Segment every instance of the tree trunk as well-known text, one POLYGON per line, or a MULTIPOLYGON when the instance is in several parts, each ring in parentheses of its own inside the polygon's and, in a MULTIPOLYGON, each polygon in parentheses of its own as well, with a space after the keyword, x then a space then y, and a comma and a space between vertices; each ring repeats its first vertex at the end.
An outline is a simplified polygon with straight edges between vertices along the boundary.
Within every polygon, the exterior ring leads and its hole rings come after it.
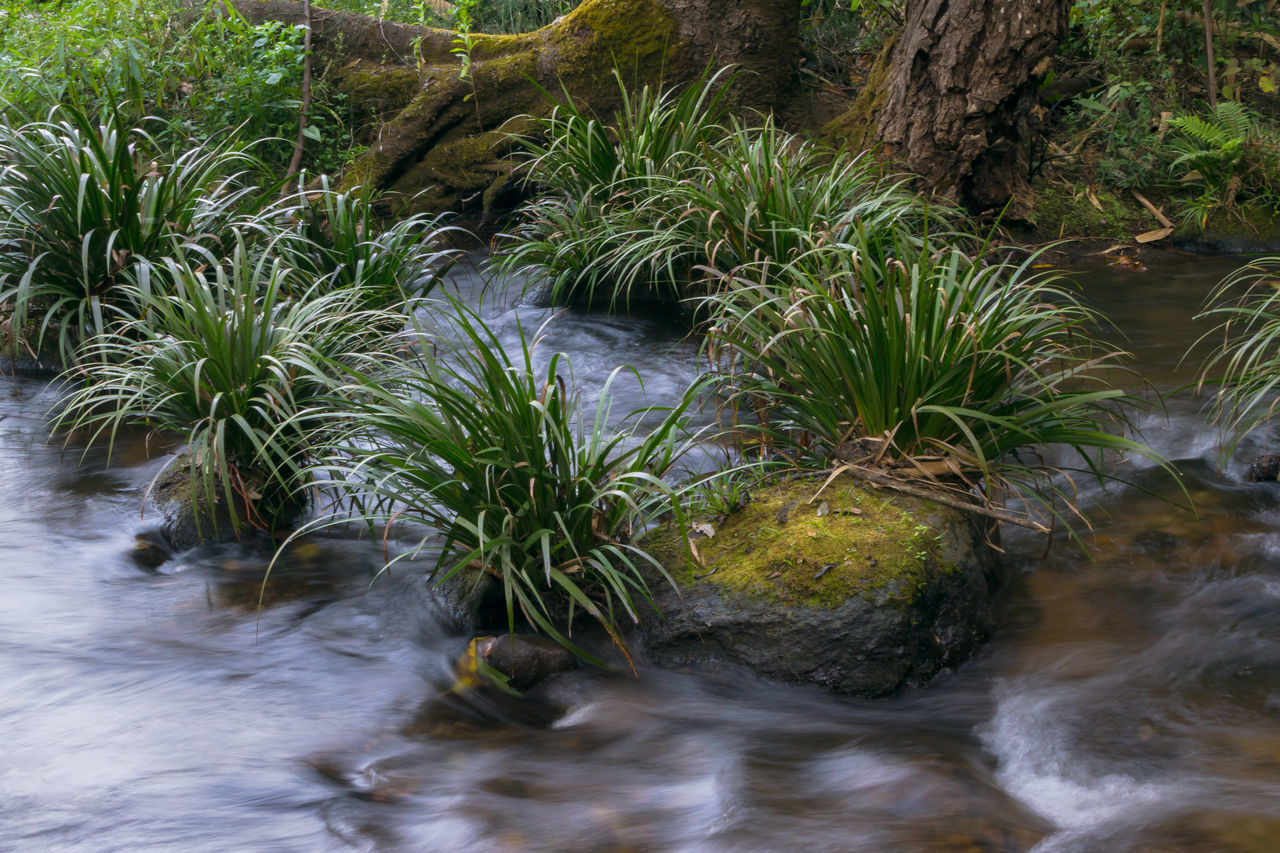
POLYGON ((884 155, 902 161, 940 191, 975 211, 998 209, 1011 201, 1014 215, 1027 213, 1029 145, 1043 113, 1038 105, 1038 89, 1050 66, 1057 46, 1067 29, 1069 0, 910 0, 905 28, 878 58, 866 88, 851 110, 824 129, 828 137, 862 147, 880 143, 884 155))
MULTIPOLYGON (((616 66, 629 86, 681 83, 693 79, 709 65, 735 64, 745 71, 739 96, 747 105, 770 110, 791 85, 797 67, 800 0, 586 0, 578 8, 540 31, 514 36, 473 35, 468 49, 451 32, 391 23, 346 13, 313 9, 314 51, 332 63, 333 79, 357 111, 373 116, 380 126, 373 144, 348 170, 343 181, 398 193, 398 209, 455 210, 483 206, 486 211, 505 191, 511 167, 505 158, 513 144, 510 133, 528 129, 527 115, 546 115, 552 106, 546 94, 568 93, 604 117, 620 106, 619 89, 611 74, 616 66), (463 78, 460 51, 469 50, 470 72, 463 78)), ((269 19, 299 24, 303 6, 288 0, 228 0, 253 24, 269 19)))

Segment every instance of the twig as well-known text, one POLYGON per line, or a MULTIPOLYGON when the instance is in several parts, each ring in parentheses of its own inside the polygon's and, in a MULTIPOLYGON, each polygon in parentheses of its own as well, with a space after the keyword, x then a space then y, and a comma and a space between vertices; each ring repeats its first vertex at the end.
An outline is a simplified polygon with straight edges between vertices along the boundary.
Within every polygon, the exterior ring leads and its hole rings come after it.
POLYGON ((1155 52, 1158 56, 1161 52, 1166 12, 1167 10, 1167 0, 1162 0, 1160 10, 1156 37, 1155 52))
POLYGON ((303 154, 312 96, 312 25, 310 0, 302 0, 302 6, 304 33, 304 59, 301 98, 299 114, 299 127, 294 150, 285 175, 283 192, 286 196, 289 191, 289 181, 299 170, 303 154))
POLYGON ((1162 227, 1167 228, 1174 228, 1174 223, 1170 220, 1151 202, 1141 193, 1135 189, 1130 190, 1135 199, 1157 218, 1162 227))
MULTIPOLYGON (((1214 23, 1215 29, 1227 31, 1237 37, 1258 39, 1276 49, 1280 51, 1280 38, 1265 32, 1253 29, 1246 25, 1237 22, 1227 21, 1214 23)), ((1194 13, 1181 10, 1172 13, 1177 17, 1187 23, 1200 23, 1200 18, 1194 13)))
POLYGON ((1203 0, 1202 6, 1203 10, 1203 22, 1206 50, 1206 56, 1208 75, 1208 101, 1210 109, 1216 112, 1217 104, 1216 61, 1213 42, 1213 25, 1211 15, 1211 0, 1203 0))
POLYGON ((995 507, 982 505, 952 497, 935 490, 914 486, 884 474, 852 464, 846 464, 828 471, 832 479, 842 473, 848 473, 857 478, 875 485, 894 489, 909 495, 1006 522, 1042 533, 1052 532, 1047 526, 1028 517, 995 507))

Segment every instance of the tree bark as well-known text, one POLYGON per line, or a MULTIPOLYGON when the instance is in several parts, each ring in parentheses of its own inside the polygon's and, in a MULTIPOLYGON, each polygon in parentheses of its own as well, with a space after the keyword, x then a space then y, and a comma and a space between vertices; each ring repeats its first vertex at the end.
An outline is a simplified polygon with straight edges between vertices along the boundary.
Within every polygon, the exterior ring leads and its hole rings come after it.
POLYGON ((884 155, 902 161, 934 187, 975 211, 999 209, 1011 201, 1014 215, 1027 212, 1029 145, 1042 116, 1037 93, 1068 24, 1069 0, 910 0, 905 28, 878 59, 867 86, 851 110, 825 128, 827 136, 859 147, 879 144, 884 155))
MULTIPOLYGON (((577 9, 537 32, 513 36, 473 35, 468 76, 460 77, 459 43, 451 32, 391 23, 352 14, 315 9, 312 16, 314 51, 332 61, 335 81, 358 111, 374 113, 380 127, 372 145, 347 171, 343 182, 394 192, 398 209, 455 210, 490 206, 503 195, 511 167, 505 158, 514 144, 510 134, 529 128, 520 116, 547 115, 553 104, 547 96, 567 92, 603 117, 620 107, 620 90, 612 75, 616 66, 629 86, 681 83, 693 79, 708 66, 736 65, 744 71, 738 98, 748 106, 772 109, 791 86, 798 65, 800 0, 586 0, 577 9)), ((252 23, 273 19, 292 24, 302 21, 302 5, 286 0, 228 0, 252 23)))

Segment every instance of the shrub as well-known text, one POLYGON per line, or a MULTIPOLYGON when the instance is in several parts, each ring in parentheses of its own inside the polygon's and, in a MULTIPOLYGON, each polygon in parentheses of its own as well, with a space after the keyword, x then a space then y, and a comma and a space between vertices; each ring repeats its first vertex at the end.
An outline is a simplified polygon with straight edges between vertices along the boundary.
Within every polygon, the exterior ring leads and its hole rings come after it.
MULTIPOLYGON (((249 23, 233 8, 220 3, 176 3, 166 0, 68 0, 56 4, 0 3, 0 111, 8 121, 20 123, 42 115, 59 104, 73 105, 91 114, 110 109, 119 111, 125 123, 136 124, 151 116, 158 120, 151 132, 168 146, 203 145, 234 130, 245 138, 261 140, 257 154, 266 164, 261 173, 281 172, 291 156, 298 125, 304 56, 302 28, 277 22, 249 23)), ((339 167, 352 144, 345 96, 330 87, 324 69, 316 68, 306 144, 306 164, 315 171, 339 167)))
POLYGON ((391 344, 375 331, 391 321, 385 313, 364 309, 362 295, 354 288, 323 289, 313 284, 291 299, 290 273, 276 259, 254 258, 241 241, 225 263, 192 246, 179 255, 139 267, 132 295, 142 310, 87 343, 80 359, 92 369, 69 371, 66 380, 84 382, 69 398, 55 422, 59 429, 87 430, 91 442, 111 442, 125 424, 143 424, 182 435, 189 449, 190 492, 207 506, 223 500, 237 529, 247 525, 270 526, 304 504, 309 460, 323 448, 333 411, 331 401, 343 370, 385 362, 391 344))
MULTIPOLYGON (((354 390, 345 395, 352 432, 342 455, 328 468, 329 477, 355 495, 362 514, 370 520, 421 522, 444 536, 440 561, 452 565, 447 574, 483 571, 500 579, 510 620, 519 611, 531 625, 581 654, 568 637, 575 611, 586 611, 622 646, 617 622, 624 613, 633 619, 636 598, 649 598, 642 566, 666 573, 655 560, 632 543, 633 535, 660 514, 679 511, 673 489, 663 480, 683 453, 682 416, 693 394, 672 409, 639 411, 619 431, 611 427, 609 380, 592 419, 585 422, 566 357, 558 353, 536 368, 531 344, 521 329, 519 351, 513 359, 475 312, 453 301, 440 340, 424 343, 424 349, 443 348, 440 356, 396 375, 353 375, 354 390), (641 415, 648 415, 643 434, 634 427, 641 415)), ((430 535, 406 556, 426 548, 430 535)))
POLYGON ((485 33, 512 34, 528 32, 550 24, 554 19, 569 12, 579 4, 580 0, 461 0, 452 4, 438 0, 325 0, 322 6, 422 26, 451 28, 456 24, 458 7, 465 7, 472 31, 485 33))
MULTIPOLYGON (((301 104, 303 68, 306 58, 302 27, 271 20, 251 25, 233 7, 214 4, 202 15, 179 27, 180 38, 174 48, 180 58, 181 98, 175 97, 167 114, 181 135, 202 139, 234 131, 247 138, 259 140, 258 156, 278 174, 293 154, 301 104)), ((346 123, 345 96, 333 90, 318 62, 313 79, 313 98, 304 140, 306 161, 314 170, 335 169, 342 165, 352 141, 346 123)))
POLYGON ((31 314, 39 315, 39 339, 56 330, 61 359, 70 360, 78 339, 103 331, 115 313, 128 307, 133 289, 124 286, 139 263, 162 260, 187 238, 213 248, 223 239, 248 190, 237 185, 235 171, 253 162, 248 155, 226 148, 195 148, 162 165, 154 139, 143 129, 121 127, 117 116, 109 113, 98 126, 80 110, 68 108, 54 112, 48 120, 14 127, 0 123, 0 255, 0 303, 11 301, 15 329, 24 325, 31 314))
POLYGON ((793 269, 780 281, 746 282, 711 298, 712 327, 707 344, 720 367, 720 385, 742 420, 753 419, 769 453, 805 468, 847 464, 856 472, 952 488, 967 502, 972 489, 981 488, 983 505, 1000 505, 1008 493, 1026 498, 1053 512, 1054 468, 1039 455, 1038 448, 1061 444, 1079 460, 1067 468, 1102 477, 1104 451, 1132 452, 1155 458, 1149 449, 1114 432, 1125 424, 1122 406, 1134 401, 1104 381, 1122 354, 1097 345, 1089 331, 1100 320, 1049 274, 1034 274, 1031 259, 1018 264, 982 264, 954 247, 936 247, 926 242, 916 255, 914 246, 886 261, 856 260, 843 276, 816 279, 793 269))
POLYGON ((84 105, 91 110, 120 105, 139 116, 162 105, 181 79, 173 65, 178 54, 170 50, 168 16, 173 8, 164 0, 69 0, 55 4, 34 4, 10 1, 0 4, 0 115, 9 122, 42 115, 58 103, 84 105))

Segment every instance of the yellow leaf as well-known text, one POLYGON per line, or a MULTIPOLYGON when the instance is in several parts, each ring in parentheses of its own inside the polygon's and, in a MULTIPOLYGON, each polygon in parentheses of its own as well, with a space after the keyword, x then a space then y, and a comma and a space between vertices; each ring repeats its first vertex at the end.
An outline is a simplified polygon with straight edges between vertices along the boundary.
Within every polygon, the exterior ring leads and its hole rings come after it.
POLYGON ((1174 232, 1174 228, 1161 228, 1135 236, 1135 241, 1139 243, 1148 243, 1164 239, 1174 232))

